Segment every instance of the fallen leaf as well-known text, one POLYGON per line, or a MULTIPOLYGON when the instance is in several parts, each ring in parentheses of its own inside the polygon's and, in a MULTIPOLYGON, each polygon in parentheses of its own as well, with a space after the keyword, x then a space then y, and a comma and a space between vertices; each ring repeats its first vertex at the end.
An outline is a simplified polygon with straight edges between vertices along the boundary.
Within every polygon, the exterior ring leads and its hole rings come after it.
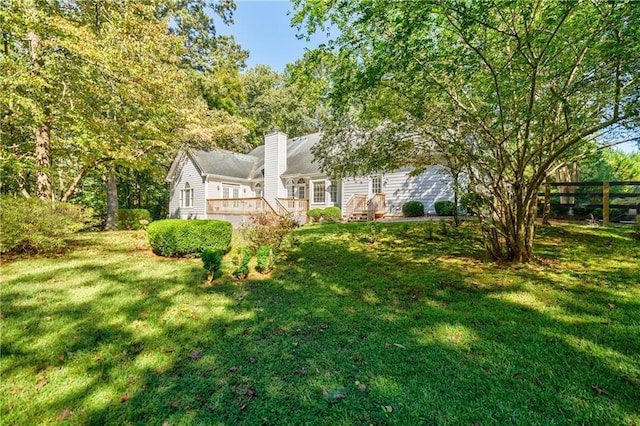
POLYGON ((245 402, 245 403, 241 405, 240 409, 241 411, 245 409, 246 409, 247 405, 248 407, 248 402, 245 402))
POLYGON ((211 404, 210 406, 209 404, 207 408, 211 411, 215 411, 217 407, 216 406, 216 405, 211 404))
POLYGON ((595 393, 599 395, 604 395, 609 393, 604 389, 600 387, 597 385, 593 385, 592 388, 595 392, 595 393))
POLYGON ((615 309, 616 305, 611 303, 608 303, 609 310, 610 309, 615 309))
POLYGON ((67 408, 61 412, 59 416, 59 420, 62 421, 66 420, 67 418, 73 414, 73 412, 71 409, 67 408))
POLYGON ((386 412, 388 413, 392 413, 393 411, 393 407, 389 405, 388 405, 384 407, 386 412))
POLYGON ((404 349, 406 349, 406 347, 402 345, 397 343, 393 343, 394 346, 404 349))
POLYGON ((364 384, 360 383, 358 386, 358 388, 361 392, 365 392, 367 388, 368 387, 364 384))
POLYGON ((256 390, 252 389, 248 389, 244 391, 243 395, 247 398, 253 398, 257 394, 256 390))
POLYGON ((177 401, 173 401, 171 405, 174 409, 178 407, 179 406, 179 402, 177 401))
POLYGON ((167 349, 166 348, 165 353, 173 353, 174 351, 174 349, 173 349, 169 348, 171 349, 167 349))
POLYGON ((512 377, 515 379, 521 379, 522 377, 523 376, 519 373, 516 374, 512 377))
POLYGON ((124 403, 125 402, 129 399, 130 399, 131 395, 129 393, 125 393, 119 400, 120 403, 124 403))
POLYGON ((36 384, 36 389, 38 389, 38 390, 45 386, 47 383, 48 385, 48 380, 44 379, 45 380, 42 380, 36 384))
POLYGON ((250 363, 253 364, 257 362, 256 358, 252 357, 250 357, 249 360, 250 363))
POLYGON ((298 343, 300 342, 294 342, 293 344, 294 348, 298 348, 300 344, 298 343))
POLYGON ((202 354, 196 351, 192 351, 192 352, 188 354, 188 357, 195 360, 202 358, 202 354))
POLYGON ((233 366, 231 367, 230 367, 229 371, 232 372, 232 373, 237 371, 238 369, 238 367, 237 366, 233 366))
POLYGON ((307 374, 306 368, 302 367, 294 371, 293 375, 296 376, 306 376, 307 374))
POLYGON ((327 330, 329 327, 329 325, 327 324, 323 324, 320 326, 321 330, 327 330))

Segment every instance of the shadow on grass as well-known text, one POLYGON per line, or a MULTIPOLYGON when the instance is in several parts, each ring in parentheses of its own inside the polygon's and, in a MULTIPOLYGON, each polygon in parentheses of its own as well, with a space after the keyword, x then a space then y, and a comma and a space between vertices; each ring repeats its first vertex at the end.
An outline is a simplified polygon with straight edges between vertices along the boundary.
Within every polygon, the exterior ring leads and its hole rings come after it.
MULTIPOLYGON (((172 265, 165 277, 114 263, 55 269, 55 277, 78 271, 84 278, 73 290, 96 289, 82 297, 66 299, 71 291, 47 287, 44 293, 54 302, 40 314, 64 319, 59 330, 31 325, 7 345, 3 338, 3 376, 34 363, 36 375, 45 370, 53 383, 56 369, 71 369, 87 378, 49 397, 45 420, 68 406, 76 423, 263 424, 461 424, 627 423, 640 417, 637 402, 640 398, 640 346, 637 320, 640 310, 638 302, 616 298, 615 287, 592 288, 594 283, 615 271, 603 267, 583 288, 570 276, 561 288, 543 268, 521 270, 483 263, 478 240, 426 239, 423 227, 409 227, 398 232, 374 231, 356 225, 305 228, 296 233, 296 244, 284 253, 277 273, 264 281, 228 281, 202 288, 202 272, 197 264, 152 262, 153 268, 172 265), (59 360, 59 353, 72 354, 59 360)), ((42 301, 28 302, 28 292, 15 289, 3 296, 3 310, 14 327, 33 322, 32 312, 42 301)), ((33 281, 48 281, 50 271, 32 275, 33 281)), ((19 288, 19 280, 11 281, 11 288, 19 288)))

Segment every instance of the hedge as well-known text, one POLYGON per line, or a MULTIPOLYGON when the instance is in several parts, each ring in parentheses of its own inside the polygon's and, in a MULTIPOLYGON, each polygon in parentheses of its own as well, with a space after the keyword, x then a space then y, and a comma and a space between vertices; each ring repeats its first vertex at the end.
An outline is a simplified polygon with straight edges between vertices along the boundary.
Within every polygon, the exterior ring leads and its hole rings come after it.
POLYGON ((307 217, 313 222, 339 222, 342 216, 341 209, 335 206, 333 207, 329 207, 322 209, 318 208, 307 210, 307 217))
POLYGON ((119 230, 135 230, 142 229, 145 227, 139 222, 143 220, 147 222, 147 224, 151 222, 151 216, 149 211, 145 209, 121 209, 117 211, 117 215, 116 228, 119 230))
POLYGON ((438 201, 434 203, 435 210, 437 215, 442 216, 449 216, 453 215, 455 207, 455 203, 451 201, 438 201))
POLYGON ((424 216, 424 205, 419 201, 409 201, 402 206, 402 212, 405 217, 417 217, 424 216))
POLYGON ((229 222, 217 220, 195 220, 168 219, 153 222, 148 226, 147 231, 150 244, 155 254, 170 257, 199 257, 204 249, 220 250, 226 253, 230 248, 232 232, 232 227, 229 222))

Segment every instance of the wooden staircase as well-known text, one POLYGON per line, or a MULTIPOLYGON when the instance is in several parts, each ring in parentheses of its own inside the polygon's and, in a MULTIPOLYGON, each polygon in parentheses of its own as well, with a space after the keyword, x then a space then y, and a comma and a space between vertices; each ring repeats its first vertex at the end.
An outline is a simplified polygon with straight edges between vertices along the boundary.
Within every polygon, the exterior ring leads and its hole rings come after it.
POLYGON ((366 195, 360 194, 354 194, 348 201, 346 205, 344 219, 348 222, 362 222, 371 221, 384 216, 386 209, 386 198, 385 194, 374 194, 368 201, 366 195))

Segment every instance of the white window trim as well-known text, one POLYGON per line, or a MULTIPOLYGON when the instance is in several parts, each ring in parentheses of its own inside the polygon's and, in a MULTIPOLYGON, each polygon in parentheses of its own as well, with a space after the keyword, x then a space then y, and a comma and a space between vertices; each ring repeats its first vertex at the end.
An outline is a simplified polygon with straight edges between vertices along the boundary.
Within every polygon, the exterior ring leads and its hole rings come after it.
POLYGON ((311 182, 312 186, 311 203, 317 205, 326 205, 327 195, 327 180, 315 180, 311 182), (319 184, 322 184, 322 191, 320 192, 322 195, 322 201, 316 201, 316 195, 319 184))
POLYGON ((180 208, 194 208, 194 189, 190 186, 189 182, 186 182, 181 190, 180 195, 180 208))

